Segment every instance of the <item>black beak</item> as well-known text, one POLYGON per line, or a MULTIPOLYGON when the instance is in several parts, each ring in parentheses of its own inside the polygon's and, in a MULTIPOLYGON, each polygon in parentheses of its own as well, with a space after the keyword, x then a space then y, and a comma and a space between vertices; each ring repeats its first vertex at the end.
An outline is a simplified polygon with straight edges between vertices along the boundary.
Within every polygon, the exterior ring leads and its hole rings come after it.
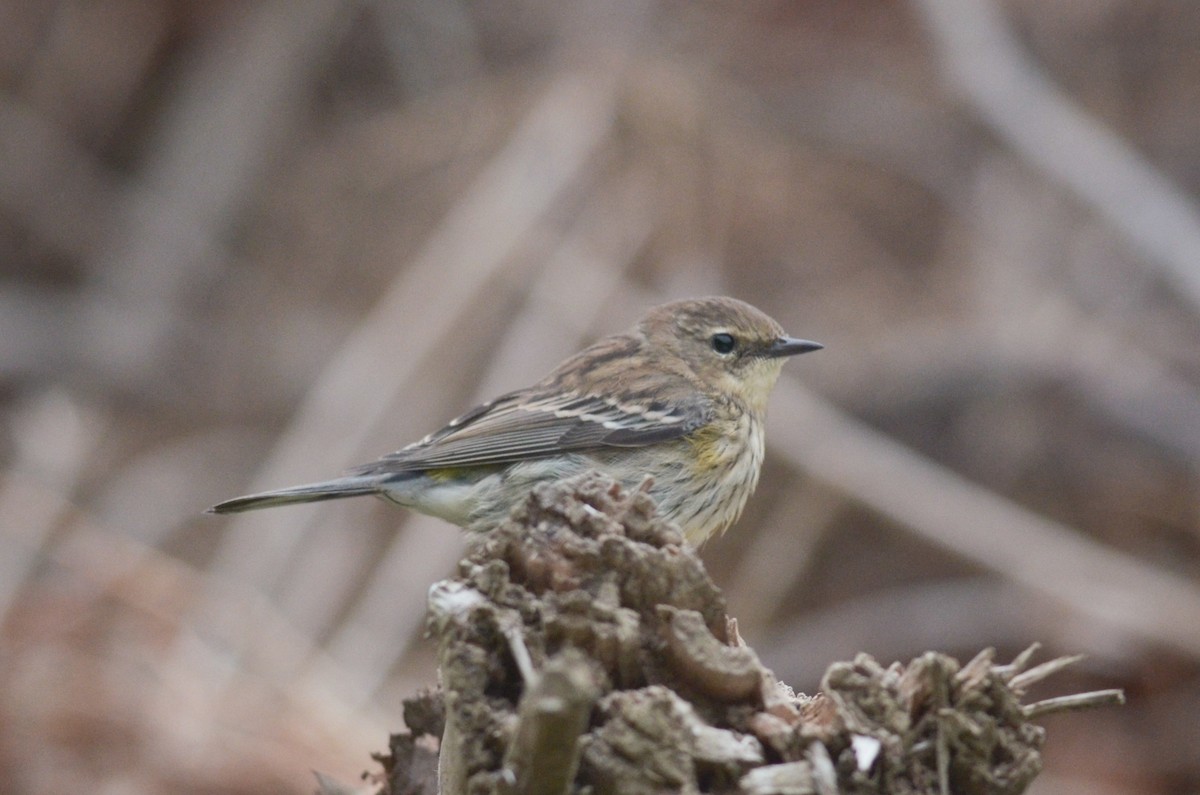
POLYGON ((774 341, 762 352, 763 356, 770 358, 786 357, 823 349, 823 345, 816 342, 784 336, 774 341))

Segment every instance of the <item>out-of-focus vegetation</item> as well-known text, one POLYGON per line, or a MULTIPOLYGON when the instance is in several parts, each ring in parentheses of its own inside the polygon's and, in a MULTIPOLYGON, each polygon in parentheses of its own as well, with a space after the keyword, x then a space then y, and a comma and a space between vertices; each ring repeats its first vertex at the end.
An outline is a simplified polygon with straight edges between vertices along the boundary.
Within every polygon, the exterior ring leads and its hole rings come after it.
POLYGON ((1200 204, 1200 6, 1182 1, 657 2, 19 1, 0 4, 0 617, 0 777, 7 792, 307 792, 313 767, 352 780, 399 722, 399 699, 434 679, 430 650, 420 641, 426 588, 451 569, 462 544, 455 529, 367 499, 214 520, 204 507, 251 489, 325 477, 414 440, 483 397, 528 383, 594 336, 622 329, 658 300, 720 291, 751 301, 827 350, 791 363, 772 407, 764 481, 741 523, 702 551, 746 637, 785 681, 809 691, 828 663, 862 650, 886 662, 933 648, 964 659, 990 644, 1006 659, 1033 642, 1090 656, 1060 691, 1125 687, 1130 703, 1123 709, 1054 718, 1038 793, 1176 793, 1200 788, 1200 204))

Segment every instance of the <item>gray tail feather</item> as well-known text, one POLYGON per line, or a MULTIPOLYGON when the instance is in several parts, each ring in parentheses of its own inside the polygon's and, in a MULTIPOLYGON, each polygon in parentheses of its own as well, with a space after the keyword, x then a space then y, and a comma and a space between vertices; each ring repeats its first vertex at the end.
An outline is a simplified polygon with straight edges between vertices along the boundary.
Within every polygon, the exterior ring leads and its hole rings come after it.
POLYGON ((307 503, 374 494, 378 492, 381 480, 377 477, 356 476, 280 489, 240 497, 221 502, 208 509, 207 513, 222 514, 234 513, 284 505, 307 503))

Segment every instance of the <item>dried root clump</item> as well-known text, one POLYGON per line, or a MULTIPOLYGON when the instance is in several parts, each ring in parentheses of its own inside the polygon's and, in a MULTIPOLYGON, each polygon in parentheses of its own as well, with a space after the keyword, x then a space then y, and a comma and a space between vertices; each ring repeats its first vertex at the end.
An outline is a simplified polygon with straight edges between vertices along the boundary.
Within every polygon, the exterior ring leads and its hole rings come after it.
POLYGON ((405 716, 411 732, 395 736, 385 757, 385 793, 587 793, 634 795, 638 793, 1021 793, 1039 770, 1043 732, 1029 718, 1053 710, 1109 703, 1120 696, 1109 692, 1023 706, 1019 699, 1026 687, 1074 660, 1064 659, 1025 671, 1033 648, 1010 665, 996 665, 989 649, 964 666, 945 656, 929 652, 906 666, 883 667, 866 655, 830 667, 818 696, 796 694, 764 668, 725 614, 725 601, 677 530, 659 519, 645 490, 626 492, 606 477, 589 475, 537 488, 508 521, 477 538, 454 579, 437 584, 430 593, 430 628, 438 643, 444 710, 428 695, 409 703, 405 716), (439 781, 430 770, 434 746, 440 755, 439 781))

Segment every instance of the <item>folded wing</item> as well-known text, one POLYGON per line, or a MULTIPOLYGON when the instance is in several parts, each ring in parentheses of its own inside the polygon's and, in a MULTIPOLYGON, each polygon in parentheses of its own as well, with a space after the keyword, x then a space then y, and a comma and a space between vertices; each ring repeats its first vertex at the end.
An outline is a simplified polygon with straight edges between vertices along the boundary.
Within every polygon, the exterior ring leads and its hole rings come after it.
POLYGON ((520 393, 512 393, 475 408, 419 442, 355 470, 359 474, 395 473, 432 469, 503 464, 526 459, 607 447, 638 447, 682 437, 704 424, 708 416, 708 406, 702 402, 669 408, 655 403, 627 405, 613 400, 590 396, 556 394, 538 397, 520 393))

